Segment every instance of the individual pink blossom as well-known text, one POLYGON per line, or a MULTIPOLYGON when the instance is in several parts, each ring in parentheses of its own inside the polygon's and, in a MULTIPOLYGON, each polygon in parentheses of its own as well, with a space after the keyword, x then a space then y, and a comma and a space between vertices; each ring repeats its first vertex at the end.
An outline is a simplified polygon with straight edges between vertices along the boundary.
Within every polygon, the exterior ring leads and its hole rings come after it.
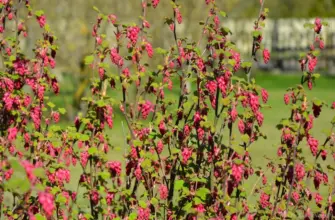
POLYGON ((270 58, 270 53, 268 49, 264 49, 263 52, 263 59, 265 64, 267 64, 269 62, 270 58))
POLYGON ((160 199, 163 200, 167 199, 168 195, 168 189, 166 185, 162 184, 159 186, 159 191, 160 199))
POLYGON ((112 14, 111 14, 109 15, 108 16, 108 21, 112 23, 113 24, 115 24, 117 19, 116 15, 112 14))
POLYGON ((334 109, 335 109, 335 102, 332 102, 332 104, 331 108, 334 109))
POLYGON ((143 20, 143 23, 142 23, 144 27, 149 28, 150 28, 150 24, 147 20, 143 20))

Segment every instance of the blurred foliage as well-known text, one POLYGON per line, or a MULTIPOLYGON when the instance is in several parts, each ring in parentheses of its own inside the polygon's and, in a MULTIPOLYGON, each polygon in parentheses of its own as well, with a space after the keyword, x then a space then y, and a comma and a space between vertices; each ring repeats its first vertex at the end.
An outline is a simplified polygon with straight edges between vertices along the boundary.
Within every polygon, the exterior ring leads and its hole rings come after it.
MULTIPOLYGON (((95 21, 97 13, 93 9, 94 5, 104 13, 109 14, 115 14, 119 20, 131 23, 138 23, 140 18, 134 20, 134 14, 141 15, 141 0, 130 0, 126 1, 114 0, 31 0, 36 8, 44 10, 47 17, 47 21, 53 29, 58 37, 60 48, 57 60, 58 66, 57 70, 59 79, 62 80, 62 74, 66 72, 70 74, 74 77, 76 92, 73 97, 73 106, 77 109, 79 108, 78 104, 86 89, 88 89, 90 71, 84 68, 81 64, 84 57, 93 50, 94 45, 94 41, 91 35, 92 26, 95 21)), ((270 8, 270 18, 276 18, 295 17, 302 18, 319 16, 326 17, 330 17, 335 16, 335 11, 333 7, 335 4, 335 0, 266 0, 265 7, 270 8)), ((181 11, 184 21, 182 25, 178 25, 178 30, 183 36, 197 40, 200 36, 198 23, 193 21, 200 21, 205 19, 204 8, 199 2, 205 0, 180 0, 182 6, 181 11)), ((158 7, 167 9, 165 10, 158 10, 163 13, 157 14, 154 10, 149 10, 147 16, 148 20, 151 25, 151 40, 153 47, 170 45, 173 38, 167 26, 161 22, 162 18, 171 17, 173 13, 170 5, 170 1, 162 0, 158 7)), ((260 0, 217 0, 217 4, 228 13, 229 18, 255 18, 258 13, 260 0)), ((32 40, 25 46, 32 48, 34 40, 32 40)), ((29 34, 33 38, 37 27, 35 31, 30 29, 29 34)), ((110 30, 110 36, 113 30, 110 30)))

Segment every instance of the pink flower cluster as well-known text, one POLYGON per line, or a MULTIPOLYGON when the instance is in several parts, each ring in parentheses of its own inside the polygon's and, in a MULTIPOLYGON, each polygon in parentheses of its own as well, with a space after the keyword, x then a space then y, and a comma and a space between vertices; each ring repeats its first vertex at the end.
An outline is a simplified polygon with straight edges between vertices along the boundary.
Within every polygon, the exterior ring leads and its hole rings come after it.
POLYGON ((153 49, 151 44, 147 42, 145 45, 145 48, 149 58, 152 58, 153 56, 153 49))
POLYGON ((187 164, 188 159, 192 156, 192 149, 188 148, 185 147, 182 152, 182 159, 184 160, 182 160, 184 164, 187 164))
POLYGON ((152 5, 155 9, 157 7, 160 1, 161 0, 152 0, 152 5))
POLYGON ((166 185, 162 184, 159 186, 159 189, 160 199, 164 200, 167 199, 168 195, 168 189, 166 185))
POLYGON ((264 49, 263 52, 263 59, 265 64, 267 64, 269 62, 270 58, 270 53, 268 49, 264 49))
POLYGON ((112 174, 112 176, 118 175, 118 177, 121 173, 121 163, 117 161, 109 161, 111 162, 107 162, 107 166, 112 174))
POLYGON ((318 35, 321 31, 322 27, 321 19, 320 18, 316 18, 314 24, 314 30, 318 35))
POLYGON ((138 109, 140 112, 141 110, 142 117, 144 120, 148 117, 149 113, 154 111, 154 105, 148 100, 146 100, 145 103, 141 104, 139 104, 138 109))
POLYGON ((55 209, 54 200, 54 196, 48 192, 40 192, 38 195, 38 200, 40 204, 41 204, 43 209, 45 213, 48 217, 51 217, 55 209))
POLYGON ((110 52, 110 56, 112 63, 114 63, 116 66, 121 67, 122 67, 124 63, 123 59, 119 54, 116 48, 111 48, 110 52))
POLYGON ((37 16, 37 20, 41 28, 45 28, 44 27, 46 23, 46 19, 45 15, 40 15, 42 16, 37 16))
POLYGON ((310 136, 307 140, 308 144, 313 155, 314 156, 316 156, 318 151, 318 144, 319 146, 318 140, 310 136))
POLYGON ((128 39, 129 39, 133 46, 134 45, 135 45, 138 39, 138 35, 140 31, 140 28, 136 26, 132 27, 128 27, 127 29, 127 33, 126 35, 128 39))

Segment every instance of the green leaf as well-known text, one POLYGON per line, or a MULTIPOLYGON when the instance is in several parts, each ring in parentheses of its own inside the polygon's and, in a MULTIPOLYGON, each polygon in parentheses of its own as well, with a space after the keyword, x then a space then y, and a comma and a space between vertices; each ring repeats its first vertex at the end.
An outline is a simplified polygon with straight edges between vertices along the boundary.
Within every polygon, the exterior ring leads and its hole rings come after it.
POLYGON ((322 104, 323 104, 321 100, 316 99, 314 100, 313 101, 314 105, 318 106, 322 106, 322 104))
POLYGON ((147 206, 146 202, 145 202, 141 200, 140 202, 139 200, 139 206, 143 208, 146 208, 147 206))
POLYGON ((137 219, 137 213, 133 212, 129 215, 129 220, 133 220, 137 219))
POLYGON ((85 57, 84 60, 85 64, 87 65, 92 64, 94 60, 94 56, 93 55, 89 55, 85 57))
POLYGON ((93 6, 93 10, 96 10, 94 11, 100 12, 100 10, 95 6, 93 6))
POLYGON ((100 101, 96 101, 98 102, 96 103, 98 107, 102 107, 106 106, 106 102, 105 104, 104 100, 98 100, 100 101))
POLYGON ((244 68, 250 68, 252 65, 252 63, 250 62, 242 62, 241 67, 244 68))
POLYGON ((335 125, 335 116, 334 116, 331 122, 331 124, 335 125))
POLYGON ((194 197, 193 202, 194 200, 195 205, 203 204, 203 201, 197 197, 194 197))
POLYGON ((93 155, 97 153, 98 153, 98 149, 96 147, 92 147, 88 149, 88 151, 89 155, 93 155))
POLYGON ((314 28, 314 24, 309 23, 305 23, 304 26, 304 28, 308 28, 309 29, 314 28))
POLYGON ((210 193, 210 190, 206 188, 202 187, 203 188, 199 188, 196 192, 196 196, 200 197, 202 200, 205 200, 207 195, 210 193))
POLYGON ((83 135, 80 135, 78 139, 81 141, 88 141, 89 140, 89 136, 85 134, 81 134, 83 135))
POLYGON ((39 10, 35 12, 35 15, 38 17, 42 16, 43 14, 44 16, 44 11, 43 10, 39 10))
MULTIPOLYGON (((243 147, 239 146, 234 146, 233 149, 236 153, 240 155, 244 155, 245 151, 245 149, 243 147)), ((248 141, 244 143, 248 143, 249 141, 249 137, 247 134, 248 138, 248 141)), ((242 141, 243 140, 243 136, 245 136, 244 134, 242 137, 242 141)))
POLYGON ((237 159, 237 158, 233 160, 235 164, 237 164, 238 165, 243 163, 244 162, 240 159, 237 159))
POLYGON ((189 213, 193 205, 192 206, 192 202, 190 202, 186 204, 183 208, 183 209, 185 212, 189 213))
POLYGON ((56 197, 56 202, 60 203, 61 204, 65 204, 67 200, 66 197, 61 194, 58 194, 57 199, 56 197))
POLYGON ((151 199, 151 204, 155 206, 156 205, 159 203, 158 199, 154 197, 151 199))
POLYGON ((222 11, 220 11, 220 15, 223 17, 226 17, 227 16, 226 12, 222 11))
POLYGON ((259 31, 256 31, 256 30, 251 33, 253 33, 253 37, 257 38, 258 37, 262 35, 263 34, 259 31))
MULTIPOLYGON (((250 138, 249 135, 245 134, 241 136, 242 141, 245 143, 249 143, 250 138)), ((243 148, 243 150, 244 150, 244 149, 243 148)))
POLYGON ((45 173, 44 168, 35 168, 33 171, 33 172, 36 177, 40 177, 41 178, 45 177, 45 173))
POLYGON ((62 108, 58 108, 59 113, 61 114, 65 114, 66 113, 66 109, 62 108))
POLYGON ((163 49, 159 47, 157 48, 155 48, 155 53, 159 54, 163 54, 163 55, 167 53, 167 50, 163 49))
POLYGON ((38 212, 35 216, 36 220, 46 220, 46 217, 43 216, 39 213, 38 212))
POLYGON ((178 190, 182 188, 184 184, 184 181, 182 180, 176 180, 175 183, 175 190, 178 190))
POLYGON ((48 102, 47 104, 50 108, 54 108, 55 106, 55 104, 51 102, 48 102))
POLYGON ((103 180, 109 180, 110 178, 110 173, 108 172, 100 172, 99 175, 103 180))

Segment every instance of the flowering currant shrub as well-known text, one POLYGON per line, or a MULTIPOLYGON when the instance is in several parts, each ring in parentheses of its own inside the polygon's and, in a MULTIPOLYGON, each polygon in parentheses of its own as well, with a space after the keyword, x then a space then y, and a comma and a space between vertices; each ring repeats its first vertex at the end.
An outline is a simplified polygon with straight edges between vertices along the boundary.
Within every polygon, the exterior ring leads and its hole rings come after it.
POLYGON ((316 18, 315 23, 305 25, 316 33, 309 51, 300 58, 302 77, 299 85, 288 89, 283 102, 291 107, 287 117, 276 126, 282 133, 277 153, 264 169, 252 160, 249 150, 261 138, 267 137, 261 130, 264 119, 263 111, 269 98, 267 90, 259 86, 251 76, 252 64, 261 54, 265 63, 270 62, 270 52, 262 44, 262 31, 269 11, 264 6, 264 0, 260 2, 260 12, 254 26, 251 57, 242 58, 236 45, 230 40, 232 33, 223 23, 226 13, 219 10, 214 0, 207 0, 202 3, 208 10, 205 21, 200 23, 199 38, 195 42, 177 35, 176 29, 183 21, 181 0, 171 0, 171 17, 165 19, 166 28, 170 28, 174 43, 168 48, 154 48, 150 42, 150 21, 146 16, 148 10, 160 10, 160 0, 142 0, 142 11, 139 24, 122 24, 114 14, 105 14, 95 7, 98 14, 92 30, 92 35, 95 42, 94 51, 85 58, 85 63, 90 66, 93 76, 89 95, 83 99, 87 107, 86 112, 78 115, 71 126, 61 127, 57 124, 65 109, 57 108, 45 94, 59 93, 58 82, 51 70, 55 67, 55 58, 58 46, 43 11, 34 11, 28 0, 0 0, 0 20, 2 68, 0 74, 1 135, 0 154, 0 218, 11 219, 224 219, 332 219, 335 215, 334 182, 329 178, 334 171, 333 159, 326 160, 327 156, 335 158, 334 119, 323 143, 313 135, 313 122, 328 105, 320 100, 309 100, 305 88, 313 89, 314 82, 320 75, 315 72, 317 57, 324 46, 321 29, 327 24, 316 18), (124 157, 117 160, 108 159, 114 143, 106 132, 114 129, 114 113, 119 112, 127 127, 124 157), (36 43, 32 56, 26 55, 20 46, 20 40, 30 36, 26 24, 29 19, 35 20, 41 29, 41 38, 36 43), (114 36, 106 36, 101 27, 107 25, 114 29, 114 36), (320 188, 324 185, 329 188, 327 197, 323 197, 320 188), (177 100, 167 99, 177 90, 179 94, 177 100), (155 58, 161 62, 154 67, 150 61, 155 58), (242 78, 237 76, 238 71, 246 73, 242 78), (253 185, 251 192, 246 190, 247 185, 253 185), (251 176, 256 176, 256 182, 250 182, 251 176), (306 158, 308 153, 313 158, 312 162, 306 158), (75 182, 76 187, 70 187, 70 181, 75 182))

